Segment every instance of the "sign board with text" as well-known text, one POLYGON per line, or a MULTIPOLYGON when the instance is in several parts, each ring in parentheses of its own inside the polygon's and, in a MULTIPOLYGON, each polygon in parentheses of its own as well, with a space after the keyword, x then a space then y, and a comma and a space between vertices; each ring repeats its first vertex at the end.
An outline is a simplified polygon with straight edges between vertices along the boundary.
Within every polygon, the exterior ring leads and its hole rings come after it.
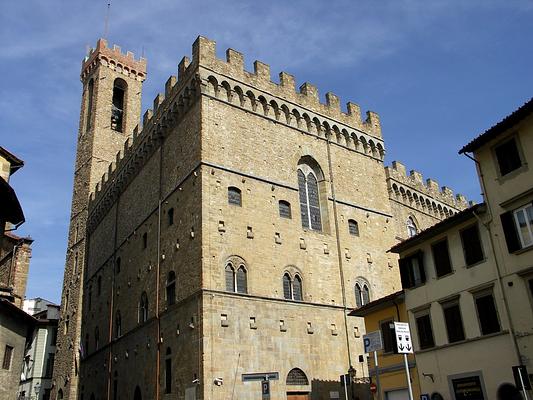
POLYGON ((409 324, 405 322, 394 322, 395 333, 397 352, 400 354, 409 354, 413 353, 413 347, 410 333, 409 324))
POLYGON ((266 380, 264 380, 261 382, 262 388, 262 400, 270 400, 270 381, 266 380))
POLYGON ((370 332, 364 335, 363 334, 364 351, 365 353, 369 353, 375 351, 381 350, 383 347, 381 331, 377 330, 379 331, 370 332))

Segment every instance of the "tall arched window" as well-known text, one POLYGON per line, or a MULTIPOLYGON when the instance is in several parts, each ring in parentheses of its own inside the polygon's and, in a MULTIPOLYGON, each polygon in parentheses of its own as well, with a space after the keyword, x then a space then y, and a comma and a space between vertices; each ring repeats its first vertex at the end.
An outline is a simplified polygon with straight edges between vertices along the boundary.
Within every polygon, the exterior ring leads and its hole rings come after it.
POLYGON ((407 233, 409 238, 415 236, 418 232, 417 226, 416 225, 412 217, 409 217, 407 220, 407 233))
POLYGON ((290 275, 287 273, 286 272, 283 276, 283 288, 284 298, 287 299, 292 299, 292 287, 290 275))
POLYGON ((298 166, 298 178, 299 198, 302 224, 303 228, 321 232, 323 228, 322 223, 321 201, 324 201, 324 205, 327 206, 327 197, 321 197, 320 183, 324 181, 322 172, 316 161, 309 157, 303 157, 298 166))
POLYGON ((247 272, 246 267, 243 260, 239 257, 233 256, 226 262, 225 267, 225 278, 226 290, 232 292, 243 293, 247 293, 247 272))
POLYGON ((136 386, 134 393, 134 400, 142 400, 142 396, 141 391, 139 387, 140 386, 136 386))
POLYGON ((86 130, 87 132, 91 128, 92 120, 93 101, 94 87, 94 79, 91 79, 88 84, 87 89, 87 99, 86 120, 86 130))
POLYGON ((142 323, 147 321, 148 317, 148 298, 146 292, 143 292, 139 303, 139 315, 138 319, 139 323, 142 323))
POLYGON ((119 310, 116 311, 115 324, 115 337, 118 338, 122 335, 121 318, 121 314, 119 310))
POLYGON ((305 374, 302 370, 298 368, 295 368, 290 371, 289 372, 287 376, 286 383, 288 385, 296 385, 300 386, 309 384, 308 380, 305 374))
POLYGON ((303 295, 302 282, 301 277, 296 273, 293 279, 288 272, 283 275, 283 293, 285 299, 301 301, 303 300, 303 295))
POLYGON ((302 281, 299 275, 296 275, 293 281, 293 299, 299 301, 303 300, 302 293, 302 281))
POLYGON ((175 304, 176 294, 176 276, 174 271, 170 271, 167 276, 166 291, 166 295, 167 305, 171 305, 175 304))
POLYGON ((171 351, 170 347, 166 349, 165 366, 165 393, 168 393, 167 394, 172 392, 172 364, 171 351))
POLYGON ((97 295, 99 296, 101 295, 102 283, 102 277, 100 276, 98 276, 97 281, 97 295))
POLYGON ((124 108, 127 84, 123 79, 118 78, 114 81, 112 102, 111 123, 111 129, 112 129, 118 132, 124 132, 124 108))
POLYGON ((119 274, 121 269, 121 259, 122 258, 118 257, 115 262, 115 270, 116 274, 119 274))

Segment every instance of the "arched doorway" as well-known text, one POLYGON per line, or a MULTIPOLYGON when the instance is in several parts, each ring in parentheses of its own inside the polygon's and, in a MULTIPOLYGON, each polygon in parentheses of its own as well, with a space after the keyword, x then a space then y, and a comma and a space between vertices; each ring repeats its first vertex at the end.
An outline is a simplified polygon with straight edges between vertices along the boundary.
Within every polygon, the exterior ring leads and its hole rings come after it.
POLYGON ((63 400, 63 392, 61 388, 58 392, 57 399, 59 400, 63 400))
POLYGON ((287 393, 287 400, 310 400, 310 396, 309 383, 308 379, 306 375, 301 369, 297 368, 293 368, 288 374, 286 379, 287 393))
POLYGON ((134 394, 134 400, 142 400, 141 390, 140 389, 138 385, 135 389, 134 394))

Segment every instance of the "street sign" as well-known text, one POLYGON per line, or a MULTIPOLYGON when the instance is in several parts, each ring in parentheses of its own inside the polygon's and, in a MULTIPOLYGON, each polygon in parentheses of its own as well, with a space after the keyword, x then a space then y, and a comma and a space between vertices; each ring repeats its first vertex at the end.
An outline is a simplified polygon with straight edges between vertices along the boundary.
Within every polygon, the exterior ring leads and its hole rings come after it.
POLYGON ((430 398, 429 394, 421 394, 420 396, 420 400, 430 400, 430 398))
POLYGON ((270 400, 270 381, 266 380, 264 380, 261 382, 262 388, 262 400, 270 400))
POLYGON ((267 372, 265 373, 252 373, 242 374, 242 381, 245 382, 255 381, 272 380, 278 380, 279 378, 279 373, 277 372, 267 372))
POLYGON ((380 350, 383 348, 381 331, 377 330, 379 331, 370 332, 364 335, 363 334, 364 351, 365 353, 369 353, 375 351, 380 350))
POLYGON ((394 322, 395 333, 396 339, 396 346, 399 354, 408 354, 413 353, 413 347, 410 333, 409 324, 404 322, 394 322))

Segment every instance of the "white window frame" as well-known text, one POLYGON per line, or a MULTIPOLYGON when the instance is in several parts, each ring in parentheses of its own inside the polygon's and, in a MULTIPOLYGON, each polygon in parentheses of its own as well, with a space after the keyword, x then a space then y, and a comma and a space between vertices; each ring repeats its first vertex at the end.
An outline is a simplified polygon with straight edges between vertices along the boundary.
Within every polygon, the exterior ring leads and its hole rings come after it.
POLYGON ((526 205, 517 209, 513 211, 513 216, 515 224, 516 229, 521 243, 521 248, 525 248, 533 245, 533 227, 530 223, 527 211, 530 207, 533 213, 533 204, 526 204, 526 205), (518 219, 518 215, 521 211, 525 217, 526 225, 529 235, 529 242, 526 243, 518 219))

